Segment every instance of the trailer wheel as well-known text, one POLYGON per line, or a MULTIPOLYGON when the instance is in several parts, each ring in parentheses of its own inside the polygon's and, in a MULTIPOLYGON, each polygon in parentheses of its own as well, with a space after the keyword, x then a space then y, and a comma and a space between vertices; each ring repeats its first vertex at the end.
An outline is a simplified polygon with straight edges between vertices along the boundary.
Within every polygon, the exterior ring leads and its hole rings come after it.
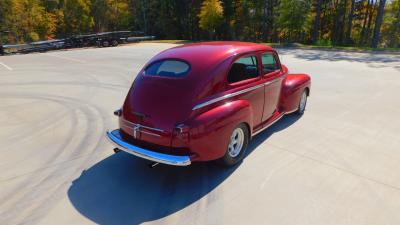
POLYGON ((118 44, 119 44, 117 40, 112 40, 112 46, 115 46, 113 47, 118 46, 118 44))
POLYGON ((105 47, 109 47, 110 45, 109 41, 105 40, 102 42, 102 46, 105 47))

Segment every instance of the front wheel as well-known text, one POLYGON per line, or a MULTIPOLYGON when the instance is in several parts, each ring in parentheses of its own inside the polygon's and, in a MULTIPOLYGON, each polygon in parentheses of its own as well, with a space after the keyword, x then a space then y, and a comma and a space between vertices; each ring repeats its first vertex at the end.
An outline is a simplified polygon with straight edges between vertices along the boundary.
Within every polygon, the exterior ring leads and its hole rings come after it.
POLYGON ((223 165, 228 166, 232 166, 241 161, 243 158, 245 154, 249 141, 249 131, 246 125, 242 123, 237 126, 233 129, 232 133, 229 139, 229 143, 226 151, 224 156, 220 159, 220 163, 223 165))
POLYGON ((301 115, 304 114, 305 108, 306 108, 307 98, 307 92, 308 91, 304 90, 301 96, 298 107, 297 114, 301 115))

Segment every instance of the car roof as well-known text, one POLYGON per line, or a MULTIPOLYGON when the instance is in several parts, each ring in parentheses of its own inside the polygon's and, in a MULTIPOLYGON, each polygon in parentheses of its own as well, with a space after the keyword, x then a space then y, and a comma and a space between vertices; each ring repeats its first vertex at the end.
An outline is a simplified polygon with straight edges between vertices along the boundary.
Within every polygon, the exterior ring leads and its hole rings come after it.
POLYGON ((194 51, 197 52, 197 51, 202 52, 203 48, 207 48, 208 54, 210 54, 218 52, 226 52, 229 54, 239 54, 241 53, 262 50, 271 50, 272 48, 266 45, 248 42, 228 41, 214 41, 212 42, 204 42, 192 43, 183 45, 170 49, 171 50, 177 49, 194 51))
MULTIPOLYGON (((250 43, 246 42, 219 41, 217 42, 205 42, 186 44, 165 50, 154 57, 148 62, 147 66, 159 60, 172 59, 182 60, 189 63, 191 67, 189 74, 182 79, 176 79, 176 82, 192 92, 198 99, 211 94, 209 93, 218 91, 222 85, 220 85, 226 73, 225 73, 229 66, 230 61, 234 56, 259 51, 274 51, 271 47, 261 44, 250 43), (212 87, 207 88, 207 85, 214 85, 212 87)), ((163 81, 169 80, 164 77, 163 81)))
POLYGON ((192 43, 183 45, 168 49, 158 54, 152 61, 170 58, 182 59, 190 63, 194 67, 198 66, 204 67, 216 65, 226 59, 232 56, 249 52, 274 50, 272 48, 263 44, 259 44, 247 42, 225 41, 215 41, 213 42, 206 42, 192 43))

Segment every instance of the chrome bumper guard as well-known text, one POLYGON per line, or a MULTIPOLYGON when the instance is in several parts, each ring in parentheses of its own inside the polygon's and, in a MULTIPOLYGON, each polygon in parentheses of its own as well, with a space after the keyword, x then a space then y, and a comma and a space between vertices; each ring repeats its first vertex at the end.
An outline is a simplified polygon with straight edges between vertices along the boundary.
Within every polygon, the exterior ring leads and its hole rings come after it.
POLYGON ((119 149, 128 153, 136 156, 142 158, 152 161, 165 164, 177 166, 186 166, 191 164, 191 160, 190 160, 189 156, 178 156, 159 153, 136 146, 129 143, 121 139, 120 129, 117 129, 112 131, 107 131, 107 135, 110 140, 115 144, 117 145, 118 149, 119 149))

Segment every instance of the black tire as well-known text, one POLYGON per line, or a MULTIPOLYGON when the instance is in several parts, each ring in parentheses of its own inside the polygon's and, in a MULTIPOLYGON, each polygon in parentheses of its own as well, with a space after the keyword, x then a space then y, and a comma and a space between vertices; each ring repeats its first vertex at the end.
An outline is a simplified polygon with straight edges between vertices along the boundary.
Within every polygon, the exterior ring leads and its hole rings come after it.
POLYGON ((114 46, 114 47, 119 45, 119 42, 116 40, 112 40, 112 44, 111 42, 112 46, 114 46))
POLYGON ((109 47, 110 45, 109 41, 105 40, 103 41, 102 42, 102 46, 105 47, 109 47))
POLYGON ((242 161, 246 153, 247 148, 249 143, 249 131, 247 126, 243 123, 242 123, 238 125, 231 131, 232 135, 229 137, 229 141, 224 156, 218 160, 219 164, 230 167, 242 161), (232 153, 230 146, 232 138, 232 136, 233 135, 235 131, 243 132, 243 143, 237 155, 233 154, 232 153), (242 131, 240 131, 236 129, 240 129, 242 131))
POLYGON ((308 94, 307 95, 307 90, 304 90, 300 98, 297 111, 295 112, 299 115, 303 115, 306 107, 308 94))

